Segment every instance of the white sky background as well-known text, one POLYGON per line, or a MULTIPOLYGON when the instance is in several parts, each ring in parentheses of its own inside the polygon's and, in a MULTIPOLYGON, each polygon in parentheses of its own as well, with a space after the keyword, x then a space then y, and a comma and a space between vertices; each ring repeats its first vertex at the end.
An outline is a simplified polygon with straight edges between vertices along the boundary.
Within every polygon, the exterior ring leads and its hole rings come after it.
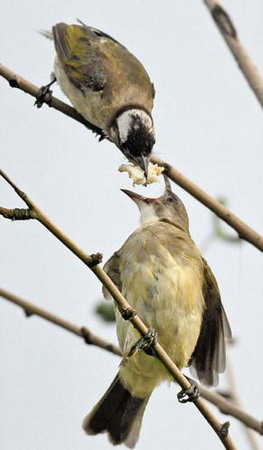
MULTIPOLYGON (((156 92, 154 115, 157 137, 155 153, 172 164, 213 196, 223 195, 228 198, 231 209, 258 231, 262 232, 263 221, 262 200, 263 134, 261 109, 232 58, 202 1, 109 1, 105 0, 65 2, 30 0, 22 2, 0 0, 0 61, 38 86, 47 83, 53 64, 54 46, 35 32, 41 29, 49 29, 58 22, 74 23, 76 17, 108 33, 121 42, 142 61, 155 84, 156 92)), ((45 106, 40 111, 33 107, 33 98, 11 88, 1 78, 0 83, 1 118, 0 122, 1 142, 0 156, 1 166, 42 208, 63 230, 88 252, 102 251, 106 260, 138 225, 139 216, 135 206, 119 189, 132 187, 127 176, 116 171, 123 159, 121 153, 108 142, 98 143, 92 134, 76 122, 45 106)), ((84 345, 80 339, 36 317, 25 320, 22 310, 1 299, 0 360, 0 441, 2 450, 31 450, 111 449, 106 436, 88 437, 81 431, 81 420, 109 386, 117 370, 119 359, 102 350, 84 345)), ((84 325, 109 340, 115 340, 115 328, 100 321, 92 311, 102 293, 100 284, 91 272, 37 222, 11 222, 1 219, 1 256, 0 269, 2 286, 80 325, 84 325)), ((262 254, 249 244, 232 245, 216 241, 205 254, 217 278, 237 343, 230 353, 239 387, 246 409, 262 420, 263 270, 262 254)), ((178 405, 176 397, 179 387, 162 385, 154 392, 145 413, 138 450, 222 448, 219 441, 193 405, 178 405)), ((234 20, 241 38, 255 63, 263 71, 262 1, 224 0, 224 4, 234 20)), ((174 186, 185 203, 190 216, 192 237, 200 247, 211 231, 211 213, 186 193, 174 186)), ((0 180, 0 204, 7 207, 23 207, 22 203, 6 184, 0 180)), ((249 448, 239 425, 231 418, 231 434, 240 450, 249 448)), ((147 188, 148 195, 160 195, 163 188, 161 184, 147 188)), ((53 94, 67 100, 55 86, 53 94)))

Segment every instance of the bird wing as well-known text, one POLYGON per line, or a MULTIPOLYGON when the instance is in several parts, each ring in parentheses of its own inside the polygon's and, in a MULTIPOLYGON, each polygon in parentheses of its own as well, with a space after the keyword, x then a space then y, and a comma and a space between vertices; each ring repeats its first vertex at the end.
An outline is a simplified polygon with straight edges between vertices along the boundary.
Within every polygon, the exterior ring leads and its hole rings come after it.
POLYGON ((69 79, 74 86, 84 92, 87 88, 93 91, 102 91, 106 82, 106 74, 104 70, 100 51, 98 45, 100 40, 105 38, 113 40, 113 39, 96 29, 82 25, 68 25, 64 23, 60 23, 55 25, 52 29, 56 51, 59 59, 69 79))
MULTIPOLYGON (((120 292, 121 292, 122 288, 122 283, 120 278, 119 261, 119 252, 115 252, 111 257, 106 263, 103 269, 107 274, 115 285, 116 285, 120 292)), ((105 287, 103 287, 103 294, 106 299, 112 298, 111 297, 109 293, 105 287)))
POLYGON ((216 385, 218 382, 218 373, 222 373, 225 369, 226 358, 225 343, 225 339, 231 339, 231 329, 225 312, 221 300, 219 289, 215 278, 206 260, 202 258, 204 270, 204 275, 203 292, 205 303, 205 307, 200 334, 194 351, 190 361, 191 371, 194 375, 198 377, 201 382, 208 385, 216 385))

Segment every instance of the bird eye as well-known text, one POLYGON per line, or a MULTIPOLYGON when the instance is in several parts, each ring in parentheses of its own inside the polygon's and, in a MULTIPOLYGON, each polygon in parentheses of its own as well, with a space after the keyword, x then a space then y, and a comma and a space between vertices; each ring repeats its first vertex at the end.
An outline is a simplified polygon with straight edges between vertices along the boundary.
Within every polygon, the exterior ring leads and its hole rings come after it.
POLYGON ((167 201, 171 203, 172 201, 173 203, 174 199, 172 196, 168 196, 170 197, 167 197, 167 201))

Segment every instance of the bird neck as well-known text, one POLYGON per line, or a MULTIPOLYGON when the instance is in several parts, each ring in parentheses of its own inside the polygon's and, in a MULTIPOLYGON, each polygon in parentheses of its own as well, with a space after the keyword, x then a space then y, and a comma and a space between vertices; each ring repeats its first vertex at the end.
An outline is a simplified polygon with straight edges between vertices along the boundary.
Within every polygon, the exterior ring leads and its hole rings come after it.
POLYGON ((159 218, 153 206, 153 205, 146 204, 142 204, 140 208, 141 218, 140 217, 141 225, 142 226, 147 225, 151 223, 155 223, 159 221, 159 218))

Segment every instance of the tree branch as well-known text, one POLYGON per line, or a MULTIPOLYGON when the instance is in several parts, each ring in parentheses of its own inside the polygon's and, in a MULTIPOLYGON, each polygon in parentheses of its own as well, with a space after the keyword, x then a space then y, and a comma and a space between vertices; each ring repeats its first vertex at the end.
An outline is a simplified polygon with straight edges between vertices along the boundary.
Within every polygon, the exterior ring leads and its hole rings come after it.
POLYGON ((0 288, 0 297, 4 298, 9 301, 19 306, 24 310, 26 317, 29 317, 33 315, 36 315, 78 336, 84 339, 86 344, 94 345, 100 348, 108 351, 121 357, 121 352, 119 348, 115 345, 105 340, 91 332, 88 328, 84 327, 79 327, 64 319, 22 298, 4 289, 0 288))
MULTIPOLYGON (((0 288, 0 297, 1 297, 15 304, 23 309, 28 318, 32 315, 36 315, 82 338, 88 344, 94 345, 105 350, 115 354, 121 357, 121 352, 118 347, 96 335, 85 327, 80 327, 32 303, 4 289, 0 288)), ((221 395, 216 392, 200 387, 201 396, 216 406, 223 414, 230 415, 238 420, 247 427, 256 431, 260 434, 263 434, 263 426, 262 422, 245 412, 239 407, 238 407, 232 402, 227 400, 221 395)))
POLYGON ((151 161, 154 163, 164 167, 166 173, 170 179, 180 186, 223 220, 231 227, 236 230, 240 238, 250 243, 263 252, 263 237, 235 215, 224 205, 212 197, 170 165, 155 157, 151 157, 151 161))
MULTIPOLYGON (((237 407, 239 407, 242 411, 242 403, 237 387, 237 385, 233 370, 231 361, 230 360, 228 356, 227 361, 227 363, 226 376, 228 380, 228 383, 231 394, 231 398, 237 407)), ((244 431, 251 448, 251 449, 256 450, 260 450, 260 447, 256 438, 254 431, 253 432, 254 427, 249 428, 247 427, 243 427, 243 431, 244 431)), ((258 427, 259 427, 257 431, 262 435, 263 435, 263 425, 262 421, 258 423, 258 427), (261 432, 260 430, 261 427, 261 432)), ((253 423, 253 418, 250 418, 251 423, 253 423)), ((256 423, 253 424, 256 425, 256 423)))
MULTIPOLYGON (((231 211, 192 182, 177 170, 170 165, 155 157, 151 157, 152 162, 165 167, 167 176, 213 212, 235 230, 236 230, 240 238, 245 240, 253 245, 261 251, 263 251, 263 237, 233 214, 231 211)), ((18 88, 36 98, 39 91, 39 88, 35 86, 0 63, 0 75, 9 82, 10 86, 18 88)), ((89 124, 75 109, 52 96, 51 106, 66 115, 90 128, 89 124)), ((96 131, 99 135, 99 131, 96 131)))
POLYGON ((218 407, 218 408, 223 414, 228 415, 234 417, 247 427, 253 429, 261 435, 263 435, 263 422, 255 418, 246 412, 242 409, 234 402, 230 401, 226 399, 215 391, 210 390, 200 387, 201 396, 211 403, 218 407))
MULTIPOLYGON (((24 192, 19 189, 13 181, 0 169, 0 174, 15 191, 20 198, 27 204, 31 212, 30 218, 36 219, 54 235, 82 261, 89 267, 106 288, 114 300, 124 320, 129 320, 143 337, 148 333, 148 329, 139 317, 136 312, 127 301, 120 292, 103 269, 99 266, 94 264, 94 259, 86 253, 58 228, 44 213, 24 192)), ((193 402, 197 408, 201 413, 213 429, 226 449, 231 450, 237 450, 228 432, 229 422, 221 424, 216 417, 210 410, 205 402, 199 397, 193 402)), ((154 349, 156 355, 164 365, 168 371, 181 387, 186 390, 191 387, 190 383, 178 368, 158 342, 157 342, 154 349)))
POLYGON ((236 29, 230 17, 217 0, 203 0, 209 10, 214 21, 217 26, 236 61, 240 69, 259 102, 262 107, 263 105, 263 81, 256 66, 250 58, 244 47, 238 37, 236 29))
MULTIPOLYGON (((82 116, 71 106, 52 96, 51 98, 43 99, 43 102, 47 104, 50 107, 55 109, 77 121, 84 125, 87 128, 97 135, 99 135, 101 141, 105 137, 101 129, 89 122, 82 116)), ((34 85, 6 67, 2 64, 0 64, 0 75, 8 81, 10 87, 19 89, 35 98, 37 98, 40 88, 34 85)))

